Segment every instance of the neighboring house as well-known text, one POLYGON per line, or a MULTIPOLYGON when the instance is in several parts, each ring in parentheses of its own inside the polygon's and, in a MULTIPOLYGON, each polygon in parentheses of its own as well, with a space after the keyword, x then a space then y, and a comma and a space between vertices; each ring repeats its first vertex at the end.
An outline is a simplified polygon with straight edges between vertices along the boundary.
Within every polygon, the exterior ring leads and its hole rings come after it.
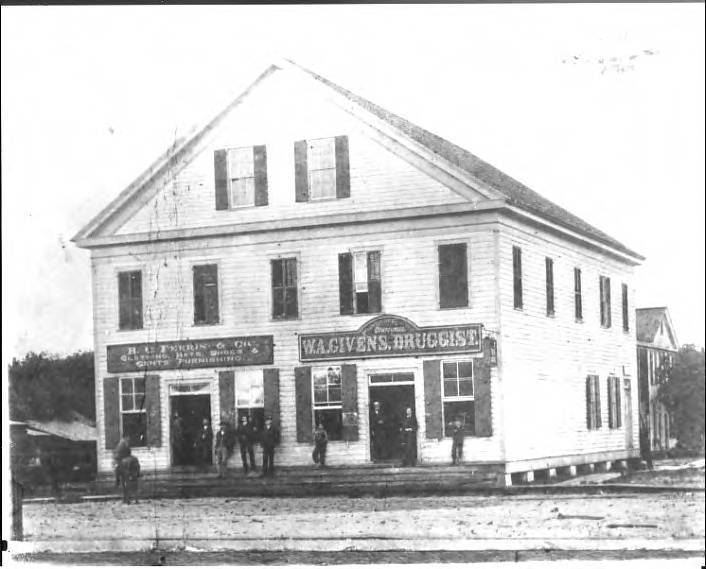
POLYGON ((193 442, 204 417, 214 424, 246 414, 257 423, 270 414, 282 430, 277 462, 290 465, 310 463, 313 423, 323 422, 329 433, 328 461, 333 465, 399 460, 398 425, 408 405, 418 418, 417 452, 420 463, 449 463, 451 443, 449 424, 457 415, 466 423, 465 462, 494 466, 507 483, 511 475, 638 456, 637 391, 632 386, 635 339, 633 273, 642 256, 463 149, 288 61, 272 65, 241 95, 194 135, 175 144, 73 238, 92 253, 99 470, 111 469, 111 452, 122 435, 130 435, 135 455, 156 468, 195 463, 193 442), (370 407, 379 400, 386 418, 385 445, 371 445, 370 407))
POLYGON ((661 385, 669 380, 673 359, 678 351, 679 346, 667 307, 655 307, 636 309, 637 337, 638 384, 640 406, 640 412, 646 420, 641 423, 641 431, 645 431, 641 440, 649 442, 653 451, 667 450, 671 447, 670 439, 675 438, 671 428, 673 423, 667 410, 657 398, 657 394, 661 385))

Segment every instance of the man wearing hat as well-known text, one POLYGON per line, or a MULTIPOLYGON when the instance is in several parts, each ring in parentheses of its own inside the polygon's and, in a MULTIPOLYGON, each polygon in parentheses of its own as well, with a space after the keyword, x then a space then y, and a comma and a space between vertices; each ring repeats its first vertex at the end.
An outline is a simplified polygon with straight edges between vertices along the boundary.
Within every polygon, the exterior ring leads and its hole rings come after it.
POLYGON ((279 441, 279 433, 273 424, 272 417, 270 416, 266 416, 265 421, 265 425, 261 433, 260 438, 263 454, 263 470, 261 476, 274 476, 274 460, 275 448, 279 441))
POLYGON ((220 423, 220 427, 216 435, 216 442, 215 446, 218 468, 218 477, 220 478, 225 477, 227 470, 227 463, 234 447, 233 436, 229 425, 227 421, 223 420, 220 423))

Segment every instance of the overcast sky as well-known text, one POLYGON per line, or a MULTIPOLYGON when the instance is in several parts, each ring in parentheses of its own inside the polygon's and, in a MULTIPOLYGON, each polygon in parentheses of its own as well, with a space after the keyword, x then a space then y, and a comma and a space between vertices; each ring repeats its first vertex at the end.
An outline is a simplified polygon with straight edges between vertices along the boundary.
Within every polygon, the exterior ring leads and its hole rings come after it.
POLYGON ((3 359, 33 351, 63 352, 92 348, 89 252, 75 248, 69 239, 189 126, 208 117, 247 84, 276 56, 286 56, 394 112, 462 146, 648 257, 638 273, 636 306, 669 306, 680 342, 704 345, 704 4, 604 5, 319 6, 125 7, 2 7, 2 199, 3 359))

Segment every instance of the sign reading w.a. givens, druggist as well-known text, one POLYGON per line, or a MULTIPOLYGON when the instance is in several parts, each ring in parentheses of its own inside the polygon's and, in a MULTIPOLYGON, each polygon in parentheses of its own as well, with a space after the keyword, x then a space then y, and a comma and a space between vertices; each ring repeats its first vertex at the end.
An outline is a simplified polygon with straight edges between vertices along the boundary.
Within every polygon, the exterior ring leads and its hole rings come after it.
POLYGON ((409 320, 398 316, 383 315, 372 319, 356 331, 313 334, 302 334, 299 338, 299 354, 301 362, 328 360, 357 359, 364 358, 481 352, 481 324, 473 324, 419 327, 409 320))
POLYGON ((273 335, 261 336, 231 337, 226 338, 111 345, 107 346, 107 367, 109 373, 175 369, 186 369, 254 365, 269 365, 273 363, 273 335))

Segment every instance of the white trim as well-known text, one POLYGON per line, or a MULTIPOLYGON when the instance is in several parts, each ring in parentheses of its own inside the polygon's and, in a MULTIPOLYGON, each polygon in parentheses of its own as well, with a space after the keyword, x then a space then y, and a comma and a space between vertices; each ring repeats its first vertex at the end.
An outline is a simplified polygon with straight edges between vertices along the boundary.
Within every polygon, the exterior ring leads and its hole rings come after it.
POLYGON ((381 387, 405 385, 416 385, 417 368, 400 368, 398 369, 393 369, 389 371, 385 371, 384 369, 377 369, 373 371, 366 371, 368 382, 367 381, 369 387, 381 387), (375 383, 372 382, 371 377, 375 375, 390 375, 394 374, 412 374, 412 381, 395 381, 375 383))

